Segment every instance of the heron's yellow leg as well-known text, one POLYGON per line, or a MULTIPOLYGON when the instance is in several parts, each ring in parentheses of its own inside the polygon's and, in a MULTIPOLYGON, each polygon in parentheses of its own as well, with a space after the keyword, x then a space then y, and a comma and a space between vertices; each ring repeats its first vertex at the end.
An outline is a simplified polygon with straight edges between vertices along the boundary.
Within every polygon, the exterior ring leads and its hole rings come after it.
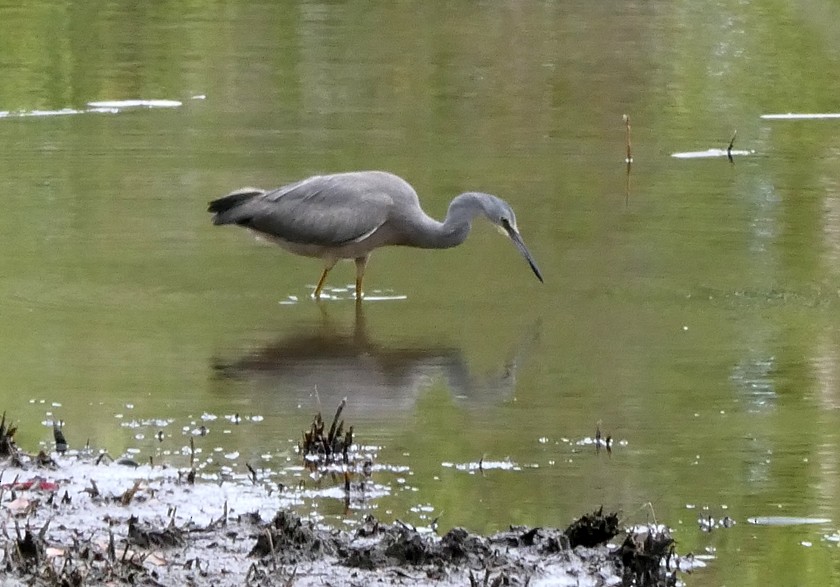
POLYGON ((328 267, 324 269, 319 281, 313 294, 314 299, 319 300, 321 292, 325 284, 327 276, 331 268, 332 267, 328 267))
POLYGON ((356 269, 356 279, 355 283, 356 299, 361 301, 362 297, 362 291, 363 279, 368 257, 360 257, 355 259, 356 269))

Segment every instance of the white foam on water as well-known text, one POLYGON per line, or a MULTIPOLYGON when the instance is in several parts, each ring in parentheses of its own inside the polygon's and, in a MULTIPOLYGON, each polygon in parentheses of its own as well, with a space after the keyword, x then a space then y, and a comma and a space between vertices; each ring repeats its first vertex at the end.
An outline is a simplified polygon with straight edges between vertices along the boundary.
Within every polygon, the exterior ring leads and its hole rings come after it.
POLYGON ((670 157, 682 159, 708 158, 712 158, 734 156, 746 156, 754 154, 755 150, 731 150, 714 148, 705 151, 683 152, 672 153, 670 157))
POLYGON ((371 301, 369 302, 378 301, 383 301, 406 300, 408 295, 382 295, 380 296, 364 296, 362 301, 371 301))
MULTIPOLYGON (((127 100, 108 100, 87 102, 87 108, 79 109, 74 108, 50 109, 39 109, 15 111, 0 111, 0 119, 7 118, 50 117, 94 113, 116 114, 128 109, 136 109, 145 108, 149 109, 160 108, 177 108, 183 105, 182 101, 167 99, 131 99, 127 100)), ((195 96, 191 99, 204 99, 204 96, 195 96)))
POLYGON ((831 519, 825 518, 799 517, 792 516, 759 516, 748 518, 748 522, 755 525, 778 526, 804 525, 815 524, 826 524, 831 523, 831 519))
POLYGON ((127 100, 115 100, 95 101, 87 103, 88 107, 93 108, 115 109, 138 108, 176 108, 182 106, 183 102, 177 100, 161 99, 129 99, 127 100))
POLYGON ((835 119, 840 119, 840 113, 777 113, 773 114, 764 114, 759 117, 768 120, 812 120, 835 119))

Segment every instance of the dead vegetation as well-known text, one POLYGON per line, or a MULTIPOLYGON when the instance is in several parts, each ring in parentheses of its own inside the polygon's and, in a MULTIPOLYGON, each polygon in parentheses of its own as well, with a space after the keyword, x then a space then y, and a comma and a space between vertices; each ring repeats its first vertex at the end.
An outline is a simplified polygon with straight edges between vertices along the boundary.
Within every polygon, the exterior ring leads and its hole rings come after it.
POLYGON ((675 555, 675 541, 666 529, 658 527, 649 527, 637 531, 628 533, 622 544, 614 553, 620 557, 623 573, 623 584, 628 585, 672 587, 677 584, 678 559, 675 555), (671 566, 672 558, 675 564, 671 566))
POLYGON ((568 538, 570 547, 574 549, 578 546, 591 547, 606 543, 621 532, 617 513, 603 514, 603 507, 591 514, 586 514, 575 521, 566 529, 565 533, 568 538))
POLYGON ((314 418, 309 430, 303 434, 303 439, 299 447, 307 466, 310 470, 322 468, 341 463, 345 465, 350 464, 350 456, 349 452, 353 444, 353 426, 349 427, 345 433, 344 428, 344 421, 340 418, 346 403, 346 398, 340 402, 329 429, 325 434, 325 423, 319 411, 314 418))
POLYGON ((363 496, 372 473, 373 465, 371 458, 358 449, 353 440, 353 426, 349 426, 345 432, 345 424, 341 416, 346 404, 346 397, 340 403, 334 415, 331 425, 328 429, 319 411, 314 418, 309 430, 304 432, 298 449, 304 460, 304 466, 318 479, 326 476, 334 481, 343 483, 345 494, 345 504, 349 507, 353 494, 363 496))
POLYGON ((6 419, 6 412, 4 411, 0 420, 0 457, 10 458, 14 463, 18 456, 18 451, 14 439, 17 428, 16 426, 7 426, 6 419))

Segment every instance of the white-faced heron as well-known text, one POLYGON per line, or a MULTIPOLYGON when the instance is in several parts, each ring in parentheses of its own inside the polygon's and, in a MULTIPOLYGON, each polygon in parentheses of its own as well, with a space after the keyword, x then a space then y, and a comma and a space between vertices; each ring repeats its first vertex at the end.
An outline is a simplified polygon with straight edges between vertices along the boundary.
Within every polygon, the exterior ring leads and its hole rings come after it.
POLYGON ((379 247, 395 245, 435 249, 454 247, 464 242, 470 230, 473 218, 481 213, 512 240, 539 280, 543 281, 542 275, 518 232, 515 215, 510 206, 500 198, 480 192, 466 192, 452 199, 444 222, 435 221, 422 210, 415 190, 400 177, 383 171, 364 171, 315 176, 269 191, 253 188, 242 188, 209 203, 208 211, 214 213, 213 223, 217 225, 234 224, 248 228, 295 254, 324 259, 325 267, 314 292, 315 299, 319 299, 329 272, 339 259, 354 259, 356 266, 356 299, 361 300, 364 272, 370 253, 379 247))

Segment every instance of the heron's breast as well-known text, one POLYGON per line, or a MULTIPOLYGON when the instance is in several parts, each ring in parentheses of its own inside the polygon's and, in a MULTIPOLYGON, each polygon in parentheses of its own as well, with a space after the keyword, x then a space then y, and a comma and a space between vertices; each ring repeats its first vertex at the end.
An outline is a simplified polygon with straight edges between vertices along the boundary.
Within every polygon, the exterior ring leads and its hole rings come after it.
POLYGON ((322 258, 326 256, 324 247, 314 244, 305 244, 292 242, 287 240, 258 231, 253 230, 251 231, 258 241, 274 244, 294 254, 302 256, 311 257, 322 258))

